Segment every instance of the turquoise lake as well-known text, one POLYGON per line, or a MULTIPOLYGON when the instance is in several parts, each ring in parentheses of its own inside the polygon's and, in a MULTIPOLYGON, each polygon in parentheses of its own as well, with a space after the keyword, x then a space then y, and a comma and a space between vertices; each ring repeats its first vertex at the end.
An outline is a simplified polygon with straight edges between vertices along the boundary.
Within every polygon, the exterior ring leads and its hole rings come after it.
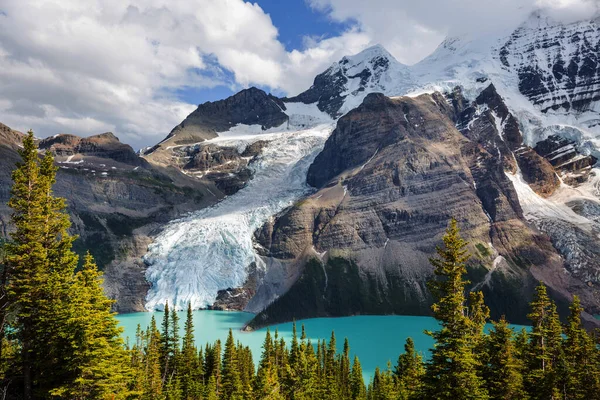
MULTIPOLYGON (((332 330, 335 331, 338 351, 342 352, 344 337, 349 339, 352 360, 356 354, 361 362, 365 378, 367 382, 372 376, 376 367, 386 368, 388 360, 395 366, 399 354, 403 352, 406 338, 410 337, 414 340, 416 349, 426 356, 433 343, 432 339, 424 334, 424 330, 434 330, 438 328, 437 322, 432 317, 414 316, 354 316, 335 318, 319 318, 303 320, 296 322, 299 336, 302 323, 305 327, 307 336, 316 344, 317 340, 330 339, 332 330)), ((262 352, 262 346, 267 328, 251 332, 241 332, 242 327, 255 315, 249 313, 199 310, 193 312, 196 344, 203 347, 207 342, 213 342, 220 338, 224 342, 231 327, 236 340, 251 348, 256 365, 262 352)), ((144 328, 149 325, 153 314, 160 328, 163 314, 159 312, 143 312, 141 313, 123 314, 116 316, 124 330, 124 336, 130 338, 131 343, 134 339, 138 323, 144 328)), ((268 327, 273 333, 276 329, 289 345, 292 337, 292 323, 284 323, 268 327)), ((186 312, 179 312, 180 322, 181 331, 186 317, 186 312)), ((514 330, 520 330, 523 326, 513 325, 514 330)))
MULTIPOLYGON (((361 362, 366 380, 371 378, 376 366, 385 368, 389 359, 394 366, 398 356, 402 352, 406 337, 412 337, 418 350, 425 354, 434 342, 422 332, 426 329, 437 329, 437 323, 433 318, 413 316, 354 316, 337 318, 316 318, 296 322, 300 335, 300 326, 304 323, 307 335, 315 344, 318 339, 329 339, 333 330, 336 334, 338 351, 342 350, 344 338, 349 340, 352 358, 357 354, 361 362)), ((225 340, 229 329, 233 330, 235 339, 250 347, 256 364, 261 354, 266 328, 252 332, 241 332, 240 329, 252 318, 254 314, 239 312, 207 311, 194 311, 194 322, 196 343, 203 346, 207 342, 213 342, 218 339, 225 340)), ((160 325, 163 313, 147 313, 119 314, 117 317, 125 331, 124 335, 133 341, 138 323, 144 328, 149 325, 153 314, 160 325)), ((272 333, 276 328, 289 345, 292 335, 292 323, 285 323, 269 327, 272 333)), ((185 319, 185 312, 179 312, 181 330, 185 319)))

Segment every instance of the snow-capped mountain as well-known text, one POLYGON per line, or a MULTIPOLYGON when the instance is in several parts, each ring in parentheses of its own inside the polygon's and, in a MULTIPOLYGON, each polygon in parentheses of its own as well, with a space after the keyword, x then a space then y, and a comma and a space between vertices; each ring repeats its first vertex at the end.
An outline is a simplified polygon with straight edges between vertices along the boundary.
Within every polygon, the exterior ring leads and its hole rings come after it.
POLYGON ((357 107, 369 93, 378 92, 388 95, 397 95, 405 93, 415 86, 415 82, 411 75, 410 67, 398 62, 382 45, 375 45, 353 56, 346 56, 316 77, 313 85, 306 91, 297 96, 286 100, 293 102, 301 102, 307 104, 316 103, 319 109, 336 118, 357 107))
MULTIPOLYGON (((531 294, 520 280, 546 280, 563 298, 578 292, 591 313, 600 311, 595 285, 600 285, 600 226, 599 173, 593 168, 600 153, 599 20, 564 24, 535 13, 513 32, 498 36, 464 36, 447 38, 431 55, 413 66, 403 65, 381 46, 373 46, 356 55, 344 57, 316 77, 311 88, 294 97, 280 99, 253 88, 225 100, 203 104, 146 157, 150 161, 175 166, 194 179, 211 181, 226 199, 209 208, 168 224, 156 238, 145 259, 149 267, 146 277, 153 284, 146 301, 147 308, 160 308, 166 300, 182 309, 190 300, 195 307, 235 307, 256 312, 297 289, 310 258, 321 260, 325 274, 325 290, 343 282, 327 285, 329 261, 343 258, 366 286, 368 281, 374 296, 388 299, 391 286, 421 306, 428 301, 422 285, 428 274, 427 260, 449 216, 462 216, 466 235, 479 244, 474 250, 487 270, 477 287, 487 290, 496 303, 495 312, 504 312, 508 304, 498 296, 508 290, 521 297, 531 294), (520 282, 507 285, 501 275, 520 282)), ((421 312, 424 308, 406 308, 393 300, 380 309, 369 303, 346 312, 421 312)), ((517 321, 522 313, 519 308, 511 311, 517 321)), ((319 293, 323 300, 336 294, 319 293)))

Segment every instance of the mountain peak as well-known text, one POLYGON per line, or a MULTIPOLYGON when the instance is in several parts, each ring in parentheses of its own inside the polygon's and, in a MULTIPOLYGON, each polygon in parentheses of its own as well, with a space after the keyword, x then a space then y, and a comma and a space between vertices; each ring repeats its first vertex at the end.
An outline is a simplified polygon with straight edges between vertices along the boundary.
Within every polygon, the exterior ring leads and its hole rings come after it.
POLYGON ((350 56, 345 56, 343 59, 356 62, 372 60, 378 58, 386 58, 393 61, 398 62, 393 55, 390 54, 385 47, 380 44, 376 44, 370 47, 369 47, 354 55, 350 56))

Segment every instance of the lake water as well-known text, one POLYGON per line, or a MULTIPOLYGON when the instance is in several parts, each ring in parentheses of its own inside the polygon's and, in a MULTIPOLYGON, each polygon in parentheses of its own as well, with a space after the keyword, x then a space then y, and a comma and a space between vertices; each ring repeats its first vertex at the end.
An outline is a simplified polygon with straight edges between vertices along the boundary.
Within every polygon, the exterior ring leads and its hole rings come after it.
MULTIPOLYGON (((426 353, 433 344, 433 340, 422 332, 426 329, 432 330, 438 328, 434 318, 413 316, 354 316, 338 318, 316 318, 296 322, 299 336, 301 327, 304 323, 307 335, 315 346, 318 339, 330 339, 332 329, 336 334, 338 351, 342 351, 344 337, 349 339, 352 360, 356 354, 361 362, 365 378, 370 379, 376 367, 385 368, 388 361, 395 365, 398 355, 402 353, 406 337, 412 337, 418 351, 426 353)), ((235 339, 252 349, 255 364, 257 364, 261 354, 266 328, 252 332, 241 332, 240 329, 252 318, 254 314, 239 312, 207 311, 194 311, 195 338, 198 346, 220 339, 225 342, 229 328, 233 329, 235 339)), ((160 325, 163 313, 146 313, 119 314, 117 317, 125 331, 124 335, 133 341, 138 323, 144 328, 150 323, 153 314, 160 325)), ((285 323, 269 327, 272 333, 276 328, 289 345, 292 337, 292 323, 285 323)), ((179 312, 181 330, 186 317, 184 312, 179 312)))

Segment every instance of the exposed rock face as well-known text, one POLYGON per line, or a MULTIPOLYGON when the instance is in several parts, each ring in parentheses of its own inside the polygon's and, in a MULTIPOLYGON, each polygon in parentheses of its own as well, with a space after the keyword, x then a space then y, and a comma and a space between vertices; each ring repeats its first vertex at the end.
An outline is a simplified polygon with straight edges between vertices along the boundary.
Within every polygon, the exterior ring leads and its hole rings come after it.
POLYGON ((239 124, 250 125, 260 125, 263 130, 281 125, 288 121, 288 116, 284 113, 285 105, 281 100, 259 89, 253 87, 242 91, 224 100, 202 104, 180 124, 174 128, 168 136, 163 141, 146 152, 147 157, 156 163, 169 164, 169 147, 176 146, 189 145, 217 137, 217 132, 223 132, 239 124))
POLYGON ((544 197, 552 195, 559 186, 560 182, 552 165, 545 159, 528 146, 523 144, 523 137, 517 120, 509 111, 504 101, 497 92, 492 83, 487 88, 483 90, 472 104, 467 104, 460 88, 456 88, 448 97, 454 109, 454 116, 451 115, 461 133, 484 148, 490 154, 497 155, 501 160, 505 170, 515 173, 519 169, 526 181, 536 193, 544 197))
POLYGON ((218 189, 226 195, 232 195, 245 186, 245 185, 252 177, 252 172, 249 165, 261 152, 267 143, 266 141, 257 141, 248 146, 242 151, 236 147, 221 146, 213 144, 201 144, 190 147, 185 147, 179 150, 190 155, 181 157, 189 160, 181 169, 187 173, 197 178, 202 178, 213 182, 218 189))
MULTIPOLYGON (((285 295, 272 297, 273 303, 257 316, 252 325, 257 326, 288 319, 319 315, 344 315, 360 313, 428 314, 431 300, 424 284, 433 272, 427 259, 433 255, 449 219, 457 218, 471 247, 470 278, 474 286, 483 290, 495 316, 505 315, 514 322, 523 322, 532 290, 537 281, 545 279, 558 297, 567 299, 569 294, 565 287, 584 296, 588 309, 598 310, 600 304, 588 293, 585 284, 572 277, 555 278, 563 268, 563 262, 549 240, 526 223, 514 187, 504 172, 516 168, 502 156, 516 146, 520 131, 511 131, 511 116, 493 101, 492 89, 471 106, 456 93, 454 104, 439 94, 423 95, 416 98, 390 98, 377 94, 368 95, 360 106, 344 116, 309 170, 307 181, 321 190, 265 225, 256 235, 266 262, 298 267, 297 278, 285 295), (460 133, 454 125, 462 121, 469 121, 460 133), (501 121, 501 127, 495 124, 496 118, 501 121), (311 260, 307 265, 298 260, 311 260)), ((257 297, 266 289, 259 286, 257 297)))
MULTIPOLYGON (((551 110, 565 112, 584 112, 590 110, 592 103, 600 100, 600 64, 597 56, 600 43, 600 27, 597 20, 587 21, 566 25, 560 24, 541 14, 535 14, 529 21, 514 32, 499 52, 500 59, 505 68, 517 72, 519 81, 519 90, 545 112, 551 110)), ((597 125, 599 121, 590 119, 587 126, 597 125)))
POLYGON ((229 288, 224 290, 220 290, 214 303, 209 309, 222 310, 228 310, 243 311, 254 296, 255 296, 257 288, 260 282, 264 277, 264 271, 258 268, 254 262, 249 269, 248 278, 243 286, 239 288, 229 288))
MULTIPOLYGON (((72 221, 71 233, 80 236, 74 243, 74 250, 81 254, 89 249, 100 267, 105 273, 105 288, 108 295, 117 300, 115 309, 120 312, 143 311, 143 300, 149 287, 144 276, 145 266, 141 258, 146 252, 149 243, 156 230, 169 221, 185 213, 213 204, 224 195, 210 182, 200 182, 182 174, 151 166, 133 152, 130 146, 122 144, 111 134, 104 134, 86 138, 69 135, 60 135, 40 141, 40 148, 55 152, 59 169, 54 189, 55 195, 66 198, 68 211, 72 221)), ((7 238, 12 228, 10 221, 11 210, 5 205, 10 197, 11 172, 20 158, 16 151, 23 135, 0 124, 0 214, 0 238, 7 238)))
POLYGON ((23 139, 23 134, 17 131, 11 129, 5 125, 0 123, 0 238, 7 238, 10 230, 10 218, 11 212, 6 204, 10 196, 11 182, 11 175, 16 162, 20 160, 17 150, 23 139))
POLYGON ((537 153, 548 160, 561 175, 564 181, 570 185, 577 185, 587 181, 590 175, 592 167, 597 163, 597 158, 592 155, 586 155, 580 153, 575 142, 557 135, 552 135, 546 139, 537 143, 534 149, 537 153))
POLYGON ((239 124, 248 125, 260 125, 263 130, 279 126, 287 122, 289 117, 284 113, 286 106, 280 99, 254 87, 242 91, 224 100, 202 104, 168 135, 166 139, 143 154, 144 159, 156 166, 180 170, 191 178, 214 184, 222 195, 232 195, 245 186, 252 176, 252 172, 247 166, 259 154, 266 142, 260 141, 251 145, 246 149, 210 143, 201 143, 209 139, 217 137, 217 132, 224 132, 239 124))
POLYGON ((12 149, 17 149, 21 143, 23 139, 23 133, 13 130, 4 124, 0 123, 0 145, 12 149))
POLYGON ((144 160, 140 158, 130 146, 122 143, 119 140, 113 133, 109 132, 92 136, 85 138, 81 138, 75 135, 61 134, 41 140, 38 148, 52 151, 57 157, 66 157, 78 154, 91 157, 108 158, 121 163, 137 166, 144 164, 144 160))

